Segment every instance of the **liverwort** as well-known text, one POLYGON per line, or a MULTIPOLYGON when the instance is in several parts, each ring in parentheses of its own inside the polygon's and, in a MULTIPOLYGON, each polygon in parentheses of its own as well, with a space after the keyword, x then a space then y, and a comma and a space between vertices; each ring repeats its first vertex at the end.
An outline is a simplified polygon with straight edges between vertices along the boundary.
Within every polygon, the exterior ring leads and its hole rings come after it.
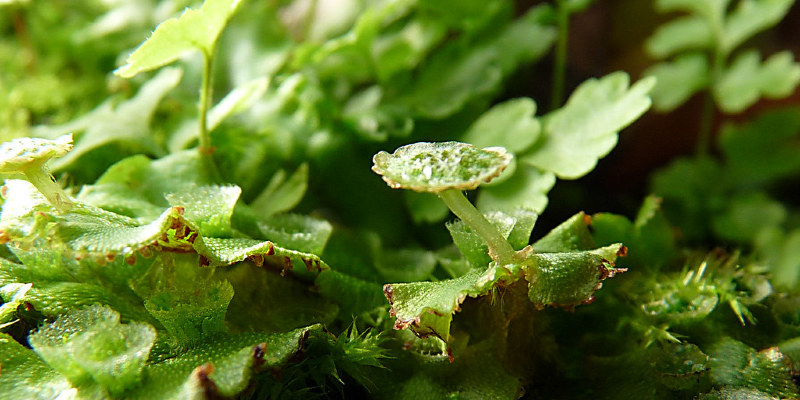
POLYGON ((0 145, 0 174, 23 175, 60 213, 66 213, 73 205, 68 196, 54 178, 46 164, 51 158, 63 156, 73 148, 73 141, 72 134, 68 134, 53 140, 34 138, 18 138, 0 145))
POLYGON ((394 153, 380 152, 373 157, 373 171, 382 176, 383 180, 391 187, 436 194, 447 206, 450 210, 486 242, 490 257, 500 265, 506 265, 515 262, 517 255, 510 243, 486 217, 475 208, 463 194, 463 190, 472 190, 500 175, 512 160, 513 156, 501 147, 490 147, 481 149, 469 144, 457 142, 442 142, 436 143, 420 142, 398 148, 394 153))

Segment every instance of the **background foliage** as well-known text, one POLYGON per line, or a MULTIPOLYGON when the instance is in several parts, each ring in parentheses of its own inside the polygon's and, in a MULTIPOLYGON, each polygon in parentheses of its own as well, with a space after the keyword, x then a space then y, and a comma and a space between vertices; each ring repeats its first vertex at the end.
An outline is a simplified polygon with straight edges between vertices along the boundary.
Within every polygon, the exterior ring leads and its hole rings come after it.
POLYGON ((0 1, 0 139, 0 171, 5 179, 0 230, 0 398, 405 398, 500 399, 531 398, 784 399, 799 398, 800 336, 800 108, 796 107, 800 68, 796 60, 800 9, 790 0, 566 0, 544 1, 179 0, 15 1, 0 1))

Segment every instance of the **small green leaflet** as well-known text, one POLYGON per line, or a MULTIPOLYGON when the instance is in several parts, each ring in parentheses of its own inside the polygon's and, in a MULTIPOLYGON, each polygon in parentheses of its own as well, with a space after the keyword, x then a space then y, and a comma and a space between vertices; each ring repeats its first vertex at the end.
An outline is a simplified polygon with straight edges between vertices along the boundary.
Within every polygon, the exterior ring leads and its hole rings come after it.
POLYGON ((616 72, 600 79, 590 79, 579 86, 572 94, 564 107, 545 116, 543 134, 529 153, 520 157, 522 161, 546 171, 550 171, 564 179, 577 179, 592 170, 600 158, 608 154, 617 143, 619 131, 631 123, 649 109, 651 102, 648 93, 656 83, 653 77, 643 79, 629 87, 629 76, 623 72, 616 72))
POLYGON ((668 112, 683 104, 695 93, 708 87, 711 78, 708 62, 705 55, 698 53, 688 53, 676 57, 673 61, 659 63, 654 65, 644 72, 644 76, 652 76, 656 78, 657 82, 651 94, 655 110, 662 112, 668 112))
POLYGON ((140 73, 159 68, 176 60, 186 52, 193 50, 198 50, 202 52, 208 57, 212 56, 218 38, 225 26, 240 4, 242 0, 206 0, 199 10, 188 9, 178 18, 172 18, 160 24, 149 38, 127 58, 126 64, 116 70, 115 74, 125 78, 130 78, 140 73))
POLYGON ((161 71, 153 78, 145 83, 134 97, 112 108, 112 102, 105 102, 86 115, 66 124, 58 126, 39 126, 34 129, 34 135, 51 138, 70 132, 79 132, 74 149, 64 157, 53 162, 53 170, 61 170, 73 167, 82 156, 107 144, 118 143, 126 147, 133 147, 151 155, 163 155, 164 151, 152 138, 150 123, 156 108, 166 94, 178 85, 183 74, 182 70, 177 68, 169 68, 161 71))
POLYGON ((800 64, 794 61, 794 56, 790 51, 785 51, 772 55, 762 63, 758 52, 753 50, 743 53, 736 58, 718 81, 713 85, 713 92, 718 105, 724 111, 728 113, 738 113, 755 103, 760 97, 775 98, 781 98, 790 95, 800 83, 800 64))

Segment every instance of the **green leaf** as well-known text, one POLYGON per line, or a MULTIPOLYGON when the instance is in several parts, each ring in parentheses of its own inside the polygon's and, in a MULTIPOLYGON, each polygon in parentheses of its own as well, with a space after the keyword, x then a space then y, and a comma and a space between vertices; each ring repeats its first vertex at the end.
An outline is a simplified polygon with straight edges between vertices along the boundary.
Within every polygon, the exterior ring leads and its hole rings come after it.
MULTIPOLYGON (((223 121, 232 116, 243 112, 249 108, 264 96, 269 85, 269 80, 262 77, 243 84, 233 89, 218 103, 208 111, 207 126, 209 132, 217 128, 223 121)), ((190 119, 185 122, 176 133, 171 136, 168 141, 167 146, 171 152, 176 152, 184 149, 188 147, 190 142, 198 138, 197 123, 196 119, 190 119)))
POLYGON ((725 387, 702 395, 697 400, 778 400, 780 399, 761 391, 749 388, 744 388, 740 387, 738 388, 725 387))
POLYGON ((675 252, 675 242, 673 235, 672 228, 666 220, 661 209, 662 199, 651 195, 645 199, 633 223, 623 216, 605 213, 596 214, 592 216, 592 236, 598 245, 607 245, 620 242, 625 244, 628 249, 626 264, 652 270, 657 270, 671 259, 675 252))
POLYGON ((656 7, 660 12, 685 11, 698 14, 710 21, 721 20, 724 15, 730 0, 656 0, 656 7))
POLYGON ((255 211, 264 216, 268 216, 290 210, 296 206, 302 199, 306 191, 308 184, 309 166, 305 163, 300 165, 287 179, 285 170, 279 170, 270 180, 267 186, 250 205, 255 211))
POLYGON ((752 121, 744 124, 724 124, 721 130, 719 140, 726 162, 727 173, 732 181, 742 184, 767 184, 776 180, 793 176, 800 170, 800 151, 797 146, 800 142, 800 109, 791 107, 768 111, 752 121))
POLYGON ((768 263, 772 277, 770 280, 775 286, 782 289, 789 288, 795 289, 800 281, 800 277, 797 273, 800 268, 800 229, 796 229, 789 232, 785 232, 775 227, 761 231, 754 241, 756 248, 768 263))
MULTIPOLYGON (((328 266, 315 255, 282 248, 271 242, 243 238, 225 239, 203 236, 196 225, 184 217, 185 207, 175 206, 167 209, 155 220, 142 224, 133 219, 81 203, 75 205, 71 211, 65 214, 59 214, 25 181, 12 180, 5 183, 10 196, 4 205, 3 212, 0 218, 0 228, 5 230, 11 242, 23 244, 35 240, 38 233, 35 229, 47 220, 48 238, 56 244, 63 244, 67 255, 90 256, 102 259, 119 255, 129 260, 134 260, 136 251, 152 251, 195 252, 201 255, 201 263, 205 265, 220 266, 242 261, 250 257, 263 262, 265 256, 274 256, 289 264, 292 259, 304 262, 309 269, 324 269, 328 266)), ((202 208, 194 211, 194 217, 203 216, 210 219, 208 227, 218 226, 229 219, 230 208, 223 207, 212 210, 202 208)), ((228 207, 232 205, 229 195, 227 201, 228 207)))
POLYGON ((450 214, 450 210, 436 195, 428 193, 420 193, 412 191, 404 191, 404 199, 408 209, 415 223, 419 224, 426 223, 433 223, 441 221, 450 214))
POLYGON ((501 70, 497 65, 498 54, 495 47, 489 45, 477 46, 473 44, 457 43, 435 53, 421 68, 411 87, 405 88, 401 104, 412 108, 418 116, 431 119, 440 119, 453 114, 464 107, 472 99, 487 95, 498 88, 502 78, 501 70))
POLYGON ((569 13, 575 13, 583 11, 587 9, 595 0, 566 0, 564 3, 569 13))
POLYGON ((498 184, 486 185, 479 193, 477 203, 479 209, 487 211, 492 210, 509 211, 521 207, 533 210, 539 213, 543 212, 548 203, 547 193, 552 189, 556 182, 555 173, 542 171, 538 168, 523 164, 518 166, 510 178, 498 184))
POLYGON ((279 214, 268 218, 263 221, 258 223, 259 228, 264 238, 269 240, 278 245, 283 247, 295 249, 303 252, 315 254, 321 254, 330 236, 333 229, 332 225, 327 221, 303 215, 295 214, 279 214))
POLYGON ((655 77, 657 82, 651 93, 655 110, 662 112, 669 112, 682 105, 697 92, 706 88, 710 82, 710 73, 707 59, 704 55, 696 53, 689 53, 677 57, 674 61, 659 63, 651 67, 642 74, 655 77))
MULTIPOLYGON (((493 262, 485 269, 475 266, 462 276, 452 279, 435 282, 418 282, 384 285, 384 293, 392 306, 390 313, 396 317, 395 329, 410 328, 419 338, 435 337, 441 340, 442 352, 450 342, 450 326, 453 315, 466 298, 487 295, 495 288, 508 286, 524 277, 529 283, 528 288, 529 298, 538 309, 548 306, 558 306, 570 309, 593 300, 593 293, 600 288, 601 281, 621 271, 612 266, 621 248, 620 244, 592 250, 578 250, 585 244, 591 246, 592 240, 582 214, 578 214, 555 229, 534 245, 540 248, 519 263, 500 266, 493 262), (576 234, 582 230, 584 234, 576 234)), ((532 213, 523 213, 528 215, 527 220, 520 218, 520 226, 507 228, 517 245, 522 244, 522 239, 532 226, 532 213)), ((477 245, 465 243, 470 255, 477 245)), ((462 231, 458 234, 468 239, 469 232, 462 231)))
POLYGON ((150 37, 137 48, 128 58, 125 65, 116 70, 115 74, 125 78, 131 78, 139 73, 159 68, 174 61, 190 50, 198 50, 210 57, 213 53, 218 38, 228 21, 235 12, 241 2, 240 0, 206 0, 200 9, 188 9, 178 18, 172 18, 165 21, 158 26, 150 37))
MULTIPOLYGON (((503 237, 507 239, 515 250, 519 250, 528 245, 531 232, 538 215, 532 211, 524 209, 519 209, 506 213, 498 211, 488 212, 485 216, 498 230, 503 237)), ((488 248, 486 242, 476 233, 471 230, 467 224, 460 220, 446 224, 455 244, 464 256, 474 268, 482 268, 492 260, 488 254, 488 248)))
POLYGON ((713 216, 712 221, 714 231, 719 238, 745 243, 752 241, 764 229, 781 226, 787 216, 787 210, 783 204, 761 192, 749 193, 745 192, 729 198, 724 211, 713 216))
POLYGON ((385 282, 412 282, 430 279, 433 272, 437 264, 437 260, 432 252, 418 249, 400 249, 398 250, 384 250, 380 252, 376 258, 376 262, 375 267, 381 275, 385 282))
POLYGON ((595 244, 588 227, 590 223, 590 218, 581 211, 553 229, 546 235, 533 243, 532 247, 536 252, 545 253, 550 253, 567 252, 588 250, 594 248, 595 244))
POLYGON ((727 16, 725 23, 724 34, 720 46, 722 50, 728 53, 757 33, 773 26, 782 20, 794 3, 794 0, 739 0, 736 8, 727 16))
POLYGON ((209 396, 235 397, 246 389, 256 373, 269 369, 279 370, 286 365, 295 354, 305 347, 306 338, 311 330, 320 330, 320 325, 316 325, 297 329, 283 333, 246 333, 218 337, 179 355, 154 362, 147 369, 147 378, 142 382, 142 386, 130 394, 131 399, 150 399, 154 398, 171 399, 199 399, 209 396))
POLYGON ((182 188, 179 192, 168 193, 164 196, 172 207, 183 207, 183 217, 197 227, 199 233, 206 236, 222 237, 231 235, 231 216, 242 189, 236 186, 197 186, 191 185, 182 188))
POLYGON ((466 143, 452 142, 429 143, 421 142, 398 148, 393 154, 379 152, 373 158, 373 171, 380 175, 390 187, 408 189, 420 192, 428 192, 435 193, 450 189, 465 190, 474 189, 482 183, 487 182, 496 177, 507 167, 513 157, 502 148, 492 148, 480 149, 466 143))
POLYGON ((658 27, 652 36, 648 38, 645 44, 645 48, 649 55, 658 59, 662 59, 689 50, 703 50, 714 46, 714 37, 711 27, 704 18, 695 16, 688 16, 670 21, 658 27))
POLYGON ((781 398, 793 398, 799 395, 798 390, 792 381, 791 366, 790 362, 778 349, 774 347, 758 352, 743 343, 728 338, 724 338, 713 346, 710 352, 711 357, 709 365, 712 379, 715 385, 758 390, 768 395, 781 398))
POLYGON ((0 385, 3 389, 3 396, 10 398, 26 399, 41 398, 56 398, 60 395, 71 392, 71 385, 65 377, 51 368, 31 350, 18 343, 10 336, 0 332, 0 365, 2 365, 2 374, 0 374, 0 385))
POLYGON ((783 98, 793 93, 800 81, 800 65, 794 61, 794 55, 788 51, 776 53, 761 63, 759 53, 753 50, 742 53, 736 58, 713 86, 713 92, 718 105, 724 111, 728 113, 737 113, 742 111, 757 102, 760 97, 773 98, 783 98))
POLYGON ((168 339, 172 345, 178 348, 187 348, 198 344, 205 340, 226 332, 225 317, 229 305, 234 294, 233 286, 228 281, 218 281, 194 285, 189 290, 172 288, 152 294, 144 303, 144 308, 163 325, 169 335, 168 339))
MULTIPOLYGON (((69 132, 84 132, 78 135, 74 150, 53 164, 53 170, 74 169, 76 164, 84 155, 109 144, 116 143, 125 148, 131 148, 153 155, 159 156, 164 154, 164 150, 154 141, 150 126, 151 121, 158 105, 167 93, 177 86, 182 76, 182 70, 175 68, 169 68, 161 71, 152 79, 146 82, 134 97, 112 108, 112 102, 105 102, 85 116, 64 125, 49 127, 44 126, 35 128, 33 133, 39 136, 52 137, 69 132)), ((121 154, 114 161, 123 158, 121 154)))
POLYGON ((536 110, 536 104, 531 98, 520 98, 507 101, 494 106, 474 122, 462 138, 463 141, 481 148, 494 146, 505 147, 509 152, 516 153, 523 152, 533 144, 539 136, 540 124, 534 117, 536 110))
POLYGON ((622 247, 621 243, 594 250, 578 252, 558 253, 543 253, 533 254, 527 263, 522 267, 529 284, 528 296, 531 302, 538 308, 543 308, 547 306, 555 306, 570 309, 582 304, 589 304, 594 301, 593 293, 602 286, 600 282, 609 277, 613 277, 617 271, 624 272, 613 267, 614 263, 622 247))
POLYGON ((608 154, 618 142, 617 133, 636 119, 650 107, 651 102, 647 94, 655 84, 655 78, 645 78, 628 88, 629 79, 626 73, 617 72, 600 79, 590 79, 579 86, 571 96, 564 107, 549 114, 544 118, 542 137, 529 153, 521 157, 523 161, 546 171, 551 171, 563 179, 576 179, 586 174, 594 168, 598 159, 608 154))
POLYGON ((75 386, 83 386, 90 382, 98 384, 114 395, 118 395, 139 383, 141 374, 156 336, 156 330, 148 324, 136 322, 120 325, 119 314, 109 308, 101 306, 94 306, 62 316, 53 323, 30 335, 29 340, 33 348, 51 367, 65 376, 75 386))

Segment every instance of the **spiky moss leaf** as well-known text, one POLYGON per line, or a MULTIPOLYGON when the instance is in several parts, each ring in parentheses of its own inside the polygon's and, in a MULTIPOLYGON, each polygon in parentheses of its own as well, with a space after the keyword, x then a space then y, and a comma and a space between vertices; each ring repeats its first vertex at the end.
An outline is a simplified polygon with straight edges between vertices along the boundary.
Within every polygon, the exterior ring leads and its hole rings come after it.
POLYGON ((0 373, 0 385, 3 389, 0 393, 0 398, 7 399, 54 399, 65 393, 75 395, 74 390, 67 379, 49 366, 31 350, 19 344, 10 336, 0 332, 0 366, 2 366, 2 373, 0 373))
POLYGON ((188 51, 199 50, 208 56, 212 55, 218 38, 228 21, 235 12, 241 2, 240 0, 206 0, 200 9, 188 9, 178 18, 171 18, 160 24, 149 38, 126 59, 126 64, 115 71, 116 74, 125 78, 130 78, 141 72, 152 70, 168 64, 176 60, 188 51))
MULTIPOLYGON (((515 250, 519 250, 528 245, 531 233, 538 215, 530 210, 519 209, 507 214, 499 211, 487 213, 485 217, 495 226, 503 237, 507 239, 515 250)), ((456 246, 473 267, 480 268, 488 264, 491 260, 488 254, 488 248, 484 240, 470 229, 463 221, 457 220, 446 225, 456 246)))
POLYGON ((651 93, 655 110, 662 112, 670 112, 687 101, 697 92, 707 87, 710 82, 710 71, 706 56, 698 53, 688 53, 680 56, 670 62, 663 62, 655 65, 646 70, 642 75, 655 77, 657 82, 651 93))
POLYGON ((771 98, 782 98, 792 94, 800 82, 800 64, 796 63, 792 52, 786 51, 774 54, 762 63, 759 53, 754 50, 745 52, 738 56, 713 86, 713 91, 716 102, 722 110, 728 113, 738 113, 752 105, 762 97, 771 98))
POLYGON ((711 47, 714 43, 713 31, 707 21, 701 17, 695 16, 687 16, 670 21, 658 27, 652 36, 649 37, 645 43, 645 48, 649 55, 655 58, 662 59, 689 50, 702 50, 711 47))
POLYGON ((551 172, 564 179, 576 179, 586 174, 594 168, 598 160, 608 154, 616 145, 618 138, 618 132, 630 124, 650 108, 651 102, 648 94, 656 82, 653 77, 644 78, 629 87, 629 76, 623 72, 616 72, 599 79, 590 79, 581 84, 573 93, 563 107, 544 117, 542 135, 536 144, 524 155, 520 156, 521 161, 551 172))
POLYGON ((279 214, 266 218, 263 222, 259 222, 258 226, 264 238, 269 240, 278 245, 281 246, 312 254, 321 254, 332 232, 333 228, 329 222, 324 220, 304 215, 296 214, 279 214))
POLYGON ((536 110, 536 104, 531 98, 521 98, 511 100, 495 105, 478 118, 470 127, 461 140, 481 148, 494 146, 505 147, 509 152, 516 153, 524 151, 535 142, 539 135, 541 127, 539 122, 534 117, 536 110))
POLYGON ((114 395, 119 395, 128 389, 137 385, 141 379, 141 374, 156 336, 156 330, 148 324, 136 322, 120 324, 118 313, 106 307, 97 305, 64 315, 51 324, 30 335, 29 340, 34 350, 46 363, 66 377, 74 386, 78 387, 93 383, 101 386, 114 395))
MULTIPOLYGON (((63 244, 75 256, 90 256, 98 258, 121 256, 132 261, 136 251, 164 250, 178 252, 195 252, 202 256, 201 263, 205 265, 222 266, 245 260, 249 257, 260 263, 268 256, 283 257, 288 264, 291 259, 303 261, 309 269, 327 269, 326 265, 318 256, 278 247, 271 242, 240 238, 228 239, 201 236, 196 225, 184 217, 185 209, 180 206, 170 207, 155 220, 143 225, 130 218, 84 204, 76 204, 71 211, 65 214, 58 214, 31 185, 24 181, 12 180, 6 183, 8 198, 3 206, 3 212, 0 216, 0 226, 14 243, 30 243, 41 233, 53 244, 63 244)), ((223 209, 205 210, 198 214, 208 217, 213 216, 215 221, 224 221, 230 210, 223 209), (215 211, 223 216, 212 215, 215 211)))
POLYGON ((53 170, 62 170, 72 168, 86 154, 111 143, 117 143, 126 148, 130 148, 158 156, 164 155, 164 150, 155 142, 149 126, 158 105, 168 92, 177 86, 182 76, 182 69, 170 68, 162 71, 142 86, 134 97, 112 108, 110 102, 103 103, 88 114, 76 120, 60 126, 41 126, 34 129, 34 134, 47 137, 52 137, 69 132, 84 132, 77 136, 75 148, 64 157, 53 162, 53 170))
POLYGON ((513 156, 500 147, 481 149, 465 143, 455 142, 441 142, 437 143, 421 142, 400 147, 393 153, 379 152, 373 158, 373 171, 380 175, 390 187, 408 189, 420 192, 428 192, 435 193, 450 189, 463 190, 476 189, 482 182, 487 182, 496 177, 509 165, 513 156))
POLYGON ((181 348, 192 346, 206 339, 226 332, 225 318, 228 307, 234 294, 233 286, 228 281, 217 281, 202 284, 189 290, 177 290, 165 291, 151 295, 144 303, 146 310, 161 323, 169 334, 174 346, 181 348))
POLYGON ((746 388, 758 390, 770 396, 781 398, 797 398, 800 394, 792 379, 791 363, 777 348, 773 347, 758 352, 743 343, 726 337, 714 345, 710 351, 711 357, 709 365, 712 379, 715 385, 737 388, 746 388))

